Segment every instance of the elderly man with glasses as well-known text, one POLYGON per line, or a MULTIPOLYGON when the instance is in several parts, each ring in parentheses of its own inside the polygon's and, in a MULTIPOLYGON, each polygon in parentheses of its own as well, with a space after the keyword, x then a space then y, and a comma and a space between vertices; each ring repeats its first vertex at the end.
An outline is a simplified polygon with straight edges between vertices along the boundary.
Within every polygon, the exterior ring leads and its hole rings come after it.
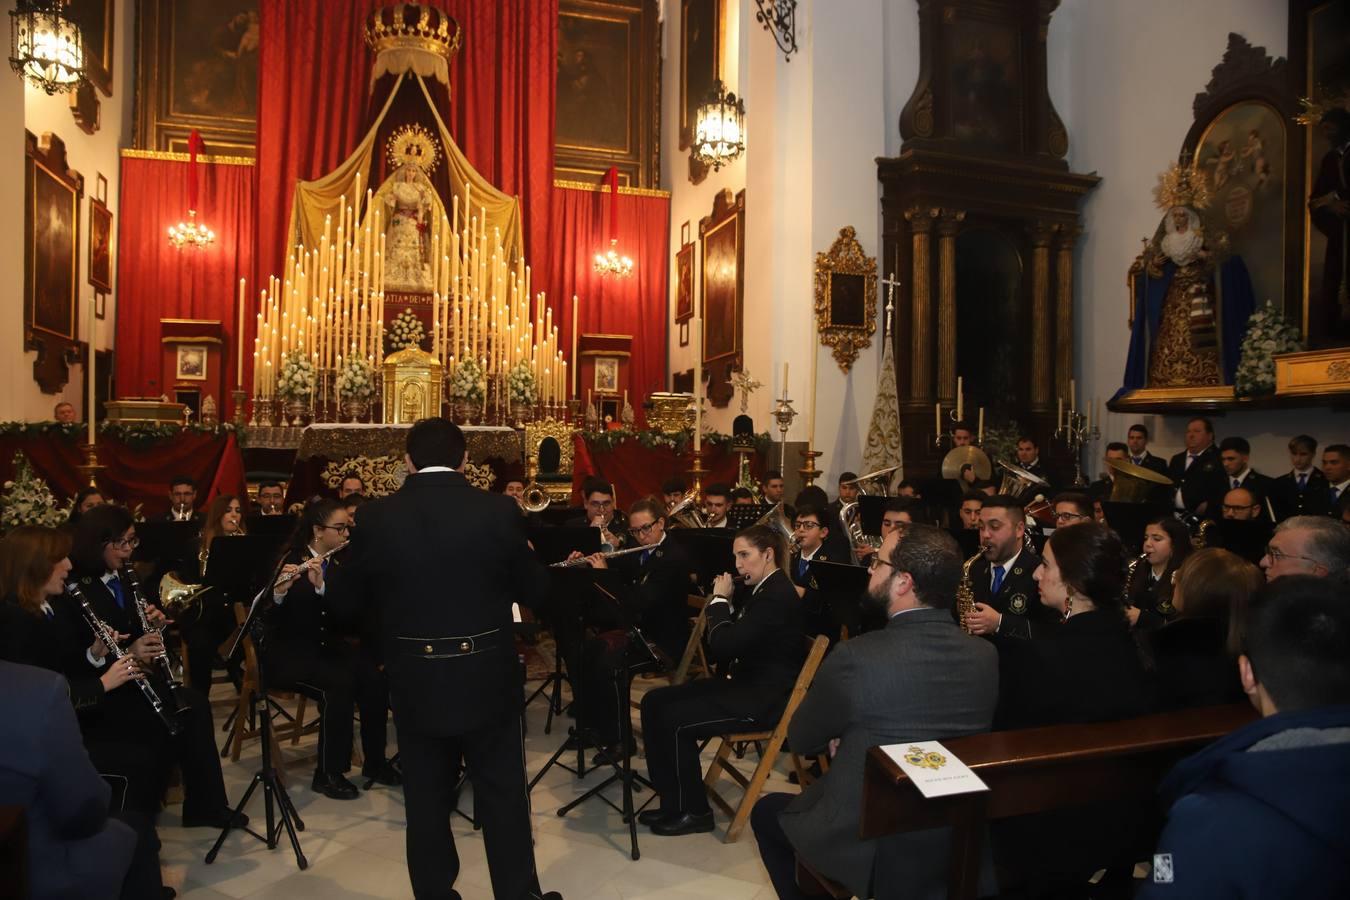
POLYGON ((1309 575, 1334 578, 1343 582, 1350 581, 1350 529, 1337 520, 1321 516, 1295 516, 1284 521, 1276 529, 1260 562, 1269 582, 1290 575, 1309 575))

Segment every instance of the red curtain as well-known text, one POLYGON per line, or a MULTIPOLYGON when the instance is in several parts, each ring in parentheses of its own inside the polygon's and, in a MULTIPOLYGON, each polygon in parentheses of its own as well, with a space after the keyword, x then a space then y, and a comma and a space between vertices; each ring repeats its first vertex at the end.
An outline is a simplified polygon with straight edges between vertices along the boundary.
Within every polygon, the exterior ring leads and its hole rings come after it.
MULTIPOLYGON (((633 338, 629 388, 639 397, 665 389, 669 234, 669 197, 621 192, 618 201, 618 252, 635 260, 634 273, 625 279, 599 275, 594 268, 594 253, 609 249, 609 192, 555 187, 548 283, 557 296, 551 298, 562 325, 560 332, 570 352, 572 295, 578 295, 579 333, 630 334, 633 338)), ((640 424, 645 420, 641 405, 634 405, 640 424)))
POLYGON ((311 180, 331 171, 352 152, 367 126, 365 110, 372 56, 364 41, 365 20, 376 4, 369 0, 262 0, 259 13, 259 68, 257 170, 258 209, 256 230, 258 267, 250 279, 250 293, 256 306, 254 283, 281 274, 286 255, 286 232, 296 180, 311 180))
MULTIPOLYGON (((118 247, 123 248, 118 265, 119 294, 116 309, 115 377, 117 397, 158 396, 170 389, 161 383, 160 318, 220 319, 227 335, 226 384, 232 390, 235 384, 239 278, 253 276, 254 166, 198 163, 200 189, 197 221, 215 231, 216 241, 204 250, 177 250, 167 241, 166 228, 186 218, 188 162, 127 157, 122 159, 118 247)), ((228 396, 217 398, 222 419, 231 415, 228 396)), ((251 347, 253 322, 246 315, 244 347, 251 347)))
MULTIPOLYGON (((627 509, 637 499, 652 494, 658 494, 664 481, 675 476, 692 485, 688 471, 693 464, 689 453, 677 454, 674 449, 662 446, 646 447, 635 440, 627 440, 608 449, 596 446, 581 435, 575 435, 574 442, 573 486, 574 497, 579 503, 581 487, 585 479, 592 475, 599 475, 612 483, 618 495, 618 503, 627 509)), ((713 445, 705 444, 704 464, 707 471, 701 483, 706 486, 717 483, 735 484, 739 473, 739 457, 724 444, 713 445)), ((749 459, 752 476, 759 479, 765 467, 761 454, 757 452, 749 459)))

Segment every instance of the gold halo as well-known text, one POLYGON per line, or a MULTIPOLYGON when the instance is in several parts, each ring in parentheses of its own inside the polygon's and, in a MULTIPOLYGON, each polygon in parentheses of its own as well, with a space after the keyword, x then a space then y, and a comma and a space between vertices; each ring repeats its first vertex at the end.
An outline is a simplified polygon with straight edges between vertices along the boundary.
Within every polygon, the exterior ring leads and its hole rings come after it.
POLYGON ((403 165, 408 164, 414 165, 425 173, 430 173, 439 162, 440 154, 438 142, 425 127, 417 124, 403 126, 392 133, 387 142, 387 158, 391 171, 395 171, 403 165))
POLYGON ((1175 163, 1159 176, 1158 184, 1154 189, 1155 201, 1160 209, 1166 211, 1178 206, 1189 207, 1202 211, 1209 205, 1210 197, 1204 175, 1192 166, 1185 166, 1175 163))

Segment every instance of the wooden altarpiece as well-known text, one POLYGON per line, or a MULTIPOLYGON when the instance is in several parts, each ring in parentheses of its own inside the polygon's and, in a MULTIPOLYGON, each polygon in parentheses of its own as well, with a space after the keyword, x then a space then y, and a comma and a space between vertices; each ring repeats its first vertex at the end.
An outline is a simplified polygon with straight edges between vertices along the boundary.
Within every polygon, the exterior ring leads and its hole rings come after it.
POLYGON ((958 375, 963 376, 967 419, 984 406, 991 424, 1012 423, 1037 436, 1044 455, 1050 456, 1057 397, 1067 397, 1073 369, 1073 251, 1080 229, 1079 206, 1100 178, 1067 170, 1068 134, 1047 95, 1046 45, 1050 19, 1060 0, 918 0, 921 60, 919 80, 899 119, 903 144, 898 158, 878 158, 883 220, 882 270, 901 279, 893 332, 907 476, 934 476, 949 445, 937 446, 934 431, 934 403, 943 403, 943 429, 951 426, 946 411, 954 407, 958 375))

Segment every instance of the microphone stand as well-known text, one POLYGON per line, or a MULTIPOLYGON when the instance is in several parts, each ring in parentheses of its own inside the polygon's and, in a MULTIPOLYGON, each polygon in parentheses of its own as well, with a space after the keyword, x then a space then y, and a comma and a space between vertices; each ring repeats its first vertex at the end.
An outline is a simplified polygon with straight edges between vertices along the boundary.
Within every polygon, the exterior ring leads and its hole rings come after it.
POLYGON ((265 630, 262 623, 262 614, 272 603, 271 593, 287 557, 283 554, 260 591, 254 598, 248 614, 226 658, 233 658, 247 634, 252 636, 256 652, 258 682, 252 698, 253 714, 258 718, 261 731, 261 760, 259 768, 214 844, 205 857, 207 865, 214 862, 225 840, 257 788, 261 785, 263 789, 266 831, 264 836, 243 825, 242 830, 266 844, 269 850, 277 848, 283 825, 301 871, 308 867, 308 862, 299 844, 297 833, 305 827, 278 775, 271 752, 273 744, 272 718, 268 706, 264 656, 265 630))

